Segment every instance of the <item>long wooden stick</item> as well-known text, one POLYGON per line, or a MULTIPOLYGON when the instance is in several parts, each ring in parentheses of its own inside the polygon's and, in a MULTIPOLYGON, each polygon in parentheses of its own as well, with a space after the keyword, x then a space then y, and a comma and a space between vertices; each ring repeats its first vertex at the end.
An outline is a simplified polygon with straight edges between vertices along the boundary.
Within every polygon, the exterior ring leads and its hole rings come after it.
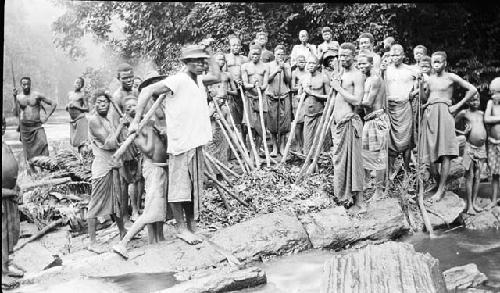
POLYGON ((255 210, 255 208, 250 207, 247 203, 242 200, 235 194, 226 187, 218 180, 217 181, 216 177, 205 170, 204 173, 208 178, 209 178, 216 184, 220 187, 232 197, 238 201, 240 203, 246 207, 251 209, 255 210))
POLYGON ((250 159, 249 152, 248 148, 247 148, 244 140, 238 128, 235 123, 232 115, 230 111, 229 110, 228 117, 230 119, 226 119, 229 121, 231 127, 233 128, 239 142, 247 158, 249 159, 250 167, 253 171, 255 169, 254 162, 250 159))
POLYGON ((417 104, 418 104, 417 121, 419 125, 417 132, 417 163, 417 178, 419 187, 418 202, 422 215, 427 232, 428 231, 431 238, 434 237, 433 227, 432 226, 428 215, 427 210, 424 204, 423 183, 421 176, 421 169, 420 171, 421 163, 420 143, 421 121, 421 99, 423 95, 423 87, 422 80, 420 77, 418 80, 419 88, 419 92, 417 104))
POLYGON ((296 114, 293 122, 291 128, 285 148, 283 156, 280 162, 280 164, 284 164, 285 163, 292 143, 296 128, 296 126, 298 123, 298 117, 305 99, 306 94, 304 93, 300 96, 299 101, 299 103, 297 107, 296 114))
POLYGON ((211 161, 206 157, 204 157, 205 163, 207 165, 207 169, 208 167, 210 173, 215 174, 211 165, 213 165, 215 169, 219 172, 224 180, 225 181, 226 181, 229 186, 233 187, 233 184, 226 174, 226 173, 223 172, 222 168, 212 161, 211 161))
MULTIPOLYGON (((224 205, 227 210, 230 210, 230 207, 225 197, 225 196, 219 186, 215 185, 215 187, 220 196, 222 201, 224 205)), ((209 163, 209 161, 205 156, 204 158, 204 163, 207 169, 207 170, 210 174, 214 174, 213 170, 209 163)), ((215 167, 215 164, 214 165, 215 167)))
POLYGON ((35 234, 31 236, 31 237, 21 244, 14 248, 14 252, 16 252, 18 251, 29 243, 39 238, 44 235, 52 229, 56 227, 56 226, 65 222, 65 220, 61 218, 51 223, 35 234))
POLYGON ((160 95, 159 97, 153 104, 149 110, 144 116, 140 123, 139 124, 137 131, 131 134, 129 134, 127 138, 113 155, 113 158, 117 159, 121 157, 137 136, 139 132, 155 114, 156 110, 161 104, 166 96, 167 95, 160 95))
POLYGON ((41 180, 23 185, 19 186, 22 191, 25 191, 29 189, 48 185, 58 185, 66 183, 71 181, 71 177, 64 177, 60 178, 57 178, 45 180, 41 180))
POLYGON ((243 89, 241 85, 239 85, 240 92, 244 107, 244 116, 247 122, 246 124, 247 126, 248 136, 254 157, 256 165, 256 168, 260 168, 260 159, 258 154, 256 148, 253 136, 252 129, 250 124, 249 115, 248 113, 249 109, 248 110, 249 105, 246 97, 243 91, 243 89))
POLYGON ((304 178, 305 173, 312 157, 315 152, 316 147, 321 134, 324 122, 327 118, 326 119, 326 114, 333 99, 330 98, 333 93, 333 87, 330 91, 328 100, 323 110, 322 116, 321 116, 319 125, 318 126, 315 133, 312 146, 309 150, 307 156, 301 169, 299 173, 298 177, 296 181, 297 183, 301 182, 304 178))
POLYGON ((260 121, 262 132, 262 142, 264 146, 265 153, 266 159, 266 163, 267 167, 270 167, 270 156, 269 151, 267 145, 267 138, 265 124, 264 119, 263 104, 263 100, 262 93, 259 87, 257 87, 257 89, 259 100, 259 111, 260 121))
POLYGON ((204 150, 204 155, 213 163, 215 163, 232 175, 237 178, 240 178, 241 176, 230 169, 225 165, 217 159, 212 156, 212 155, 205 151, 204 150))
POLYGON ((328 132, 334 116, 332 112, 327 122, 324 124, 325 126, 322 133, 315 153, 313 156, 313 160, 311 164, 309 166, 305 174, 305 178, 306 177, 311 174, 312 174, 316 166, 322 150, 323 148, 323 144, 328 132))
POLYGON ((226 129, 227 132, 229 136, 233 141, 234 146, 235 145, 242 155, 244 161, 249 169, 251 169, 250 165, 253 165, 250 158, 249 159, 248 153, 245 152, 238 139, 236 135, 232 130, 224 116, 222 111, 216 100, 214 98, 214 104, 217 114, 218 112, 219 118, 220 120, 226 129))
POLYGON ((224 136, 228 143, 231 150, 235 156, 241 169, 245 174, 247 171, 246 166, 242 163, 241 159, 237 151, 232 143, 231 139, 230 139, 228 134, 224 128, 220 120, 218 119, 216 119, 216 121, 221 129, 222 132, 224 136))

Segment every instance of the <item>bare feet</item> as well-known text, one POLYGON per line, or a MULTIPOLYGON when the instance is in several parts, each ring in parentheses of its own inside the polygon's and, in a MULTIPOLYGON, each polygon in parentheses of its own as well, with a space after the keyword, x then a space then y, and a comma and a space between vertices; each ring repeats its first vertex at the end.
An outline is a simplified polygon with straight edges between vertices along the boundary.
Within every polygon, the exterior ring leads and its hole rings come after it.
POLYGON ((134 222, 138 219, 139 215, 140 214, 136 211, 137 212, 133 212, 132 216, 130 217, 130 221, 133 222, 134 222))
POLYGON ((103 247, 96 243, 92 243, 87 247, 87 251, 88 250, 97 254, 101 254, 106 252, 106 248, 105 250, 103 247))
POLYGON ((498 200, 496 200, 487 205, 483 210, 489 210, 493 208, 498 205, 500 205, 500 199, 498 200))
POLYGON ((386 197, 382 190, 377 188, 375 192, 372 197, 367 201, 369 202, 373 202, 378 201, 385 198, 386 197))
POLYGON ((191 231, 187 230, 182 230, 178 235, 177 233, 177 237, 189 244, 191 245, 195 245, 200 243, 203 242, 202 238, 192 233, 191 231))
POLYGON ((474 203, 473 205, 473 209, 477 212, 479 213, 483 211, 483 208, 480 207, 476 204, 478 203, 474 203))
POLYGON ((270 154, 271 157, 277 157, 278 153, 277 148, 274 148, 272 152, 270 154))
POLYGON ((11 277, 6 273, 2 272, 2 278, 1 276, 2 282, 2 291, 4 290, 13 289, 19 287, 19 282, 15 279, 11 277))
POLYGON ((436 202, 440 201, 442 198, 443 200, 443 198, 445 194, 444 190, 439 190, 438 188, 438 191, 428 200, 433 203, 436 202))
POLYGON ((127 260, 129 257, 127 250, 127 248, 120 242, 112 247, 113 251, 121 256, 125 259, 127 260))
POLYGON ((359 215, 367 212, 367 211, 366 207, 364 203, 360 203, 360 204, 353 205, 349 210, 352 214, 357 215, 359 215))
POLYGON ((471 215, 476 215, 477 213, 474 209, 473 207, 469 207, 466 211, 466 214, 471 215))

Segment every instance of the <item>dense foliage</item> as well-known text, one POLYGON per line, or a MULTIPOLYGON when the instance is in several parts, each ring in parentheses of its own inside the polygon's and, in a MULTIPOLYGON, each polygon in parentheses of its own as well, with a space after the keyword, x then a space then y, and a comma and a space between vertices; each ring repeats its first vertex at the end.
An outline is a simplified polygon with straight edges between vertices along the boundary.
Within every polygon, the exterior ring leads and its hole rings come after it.
POLYGON ((60 3, 67 7, 67 12, 53 24, 56 44, 67 51, 72 57, 77 58, 85 54, 77 41, 89 31, 98 39, 105 42, 133 64, 142 56, 150 56, 162 72, 167 72, 175 68, 180 46, 199 41, 208 36, 215 38, 216 48, 227 50, 227 35, 238 34, 242 39, 245 50, 257 31, 266 30, 269 34, 269 49, 282 42, 290 50, 292 45, 298 43, 298 32, 302 29, 309 30, 312 43, 318 44, 322 41, 320 32, 321 26, 330 26, 339 42, 349 41, 354 42, 361 31, 369 31, 375 35, 378 47, 383 38, 391 35, 406 48, 408 62, 412 62, 411 48, 418 44, 425 44, 431 51, 444 50, 448 53, 450 68, 483 89, 493 76, 498 76, 500 71, 500 4, 449 3, 359 4, 319 3, 286 3, 176 2, 87 2, 65 1, 60 3), (113 32, 113 23, 120 23, 120 38, 113 32))

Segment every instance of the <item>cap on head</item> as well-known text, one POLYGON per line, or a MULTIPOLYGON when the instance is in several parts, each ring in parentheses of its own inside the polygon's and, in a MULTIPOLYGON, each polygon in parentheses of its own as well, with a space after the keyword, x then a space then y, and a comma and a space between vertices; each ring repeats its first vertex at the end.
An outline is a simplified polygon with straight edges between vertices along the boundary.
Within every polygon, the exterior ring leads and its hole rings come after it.
POLYGON ((280 50, 283 50, 281 51, 285 52, 285 46, 280 44, 281 45, 277 45, 274 50, 275 53, 280 50))
POLYGON ((358 39, 364 38, 368 38, 370 41, 370 43, 373 43, 374 42, 374 38, 372 34, 370 33, 365 33, 367 32, 360 34, 359 38, 358 39))
POLYGON ((161 75, 156 71, 151 71, 147 73, 147 74, 144 81, 139 85, 138 90, 139 92, 144 88, 149 85, 157 82, 167 77, 165 76, 167 75, 161 75))
POLYGON ((321 32, 324 33, 328 32, 331 33, 332 32, 330 28, 331 27, 323 27, 321 32))
POLYGON ((198 45, 189 45, 183 48, 182 49, 182 57, 179 59, 182 61, 189 59, 209 58, 209 56, 205 50, 204 46, 198 45))
POLYGON ((431 57, 436 56, 441 56, 444 60, 445 61, 447 60, 447 56, 446 52, 442 51, 436 51, 438 52, 434 52, 431 57))
POLYGON ((427 51, 428 52, 426 47, 423 45, 418 45, 414 47, 413 51, 414 51, 418 49, 422 49, 424 55, 427 55, 427 51))

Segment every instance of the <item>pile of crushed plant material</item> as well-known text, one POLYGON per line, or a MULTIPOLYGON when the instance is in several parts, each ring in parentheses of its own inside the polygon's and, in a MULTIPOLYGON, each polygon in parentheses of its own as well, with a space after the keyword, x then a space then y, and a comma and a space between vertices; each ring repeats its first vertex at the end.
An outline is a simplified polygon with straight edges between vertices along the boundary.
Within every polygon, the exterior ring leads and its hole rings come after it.
POLYGON ((288 165, 279 168, 263 169, 258 170, 234 180, 232 190, 245 202, 252 208, 247 208, 226 193, 224 193, 231 210, 226 209, 218 192, 213 186, 207 188, 204 192, 202 200, 202 207, 200 213, 200 222, 203 227, 211 229, 218 229, 236 224, 252 218, 258 214, 262 214, 285 211, 300 215, 319 211, 339 203, 333 197, 333 169, 324 169, 308 178, 299 184, 295 183, 300 167, 288 165))
POLYGON ((33 222, 40 229, 61 218, 67 219, 73 232, 84 229, 85 217, 84 213, 90 197, 91 185, 90 181, 91 175, 91 170, 92 154, 88 153, 81 155, 71 150, 60 150, 55 155, 49 156, 39 156, 31 159, 29 163, 40 171, 35 173, 31 176, 31 182, 27 183, 23 193, 22 203, 19 207, 22 217, 26 218, 29 222, 33 222))

